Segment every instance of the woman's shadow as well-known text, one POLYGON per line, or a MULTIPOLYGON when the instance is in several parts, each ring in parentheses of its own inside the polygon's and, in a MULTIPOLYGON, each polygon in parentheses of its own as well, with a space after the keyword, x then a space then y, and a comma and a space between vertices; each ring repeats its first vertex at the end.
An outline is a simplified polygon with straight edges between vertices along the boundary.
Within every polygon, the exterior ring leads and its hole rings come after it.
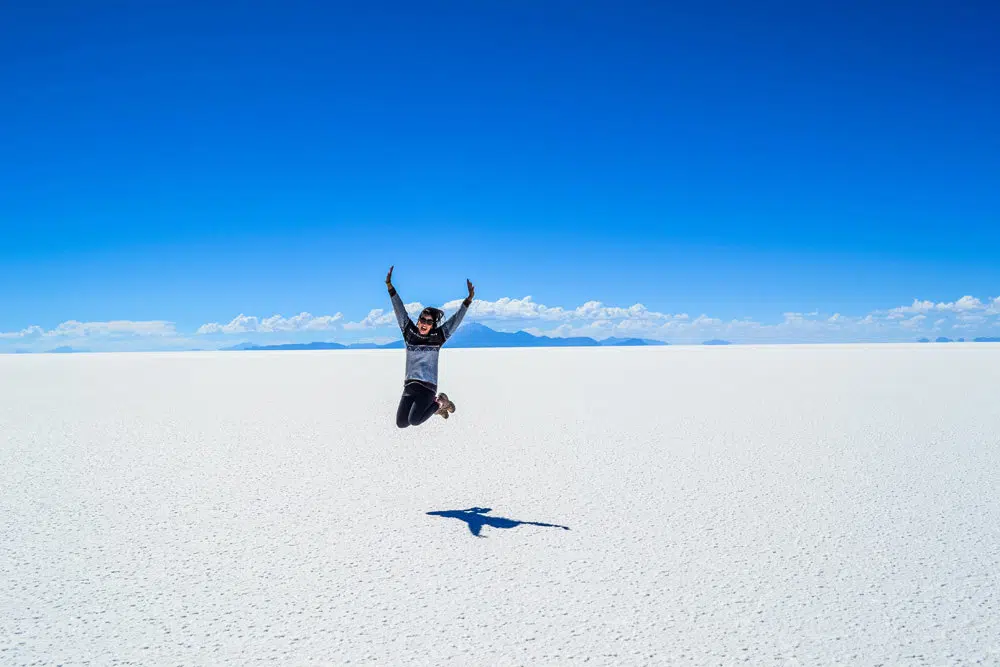
POLYGON ((507 529, 523 525, 560 528, 566 530, 571 530, 566 526, 539 522, 521 521, 495 516, 486 516, 487 513, 491 512, 491 508, 484 508, 475 507, 464 510, 438 511, 427 512, 428 515, 459 519, 467 523, 469 530, 474 536, 481 537, 480 533, 484 525, 494 528, 507 529))

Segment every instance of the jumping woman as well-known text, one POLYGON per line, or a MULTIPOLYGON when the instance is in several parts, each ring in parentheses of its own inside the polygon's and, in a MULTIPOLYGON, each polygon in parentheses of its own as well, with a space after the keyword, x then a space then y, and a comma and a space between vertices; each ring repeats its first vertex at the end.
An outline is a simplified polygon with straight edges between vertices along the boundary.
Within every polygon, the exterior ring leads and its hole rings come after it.
POLYGON ((386 277, 386 284, 406 348, 406 375, 403 392, 396 414, 396 423, 399 428, 420 425, 436 413, 447 420, 449 413, 455 413, 455 404, 443 393, 437 394, 438 358, 441 347, 459 326, 474 298, 474 285, 467 279, 468 295, 457 312, 442 323, 444 313, 440 309, 428 307, 421 312, 415 326, 408 314, 401 299, 392 284, 392 266, 386 277))

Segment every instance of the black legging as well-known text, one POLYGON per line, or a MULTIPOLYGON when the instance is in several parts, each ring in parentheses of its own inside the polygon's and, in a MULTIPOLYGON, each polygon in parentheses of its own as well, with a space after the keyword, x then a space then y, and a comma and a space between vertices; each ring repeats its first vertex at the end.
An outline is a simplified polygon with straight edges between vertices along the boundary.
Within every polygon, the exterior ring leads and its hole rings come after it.
POLYGON ((420 425, 436 413, 440 406, 436 400, 436 392, 428 387, 420 384, 410 383, 405 386, 396 414, 396 425, 400 428, 420 425))

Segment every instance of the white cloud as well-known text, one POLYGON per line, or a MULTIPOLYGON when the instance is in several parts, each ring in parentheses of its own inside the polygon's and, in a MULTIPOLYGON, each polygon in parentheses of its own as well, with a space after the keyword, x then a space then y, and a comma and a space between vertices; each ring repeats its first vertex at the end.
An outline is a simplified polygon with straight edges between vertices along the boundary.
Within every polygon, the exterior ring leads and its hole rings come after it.
POLYGON ((40 326, 30 326, 20 331, 14 332, 0 332, 0 339, 30 339, 42 337, 45 332, 40 326))
POLYGON ((303 312, 298 315, 288 318, 279 315, 275 315, 262 319, 255 316, 239 315, 226 324, 210 323, 203 325, 196 331, 197 335, 225 334, 318 331, 327 331, 336 329, 344 316, 339 312, 334 315, 314 316, 307 312, 303 312))
POLYGON ((936 306, 938 310, 945 310, 955 312, 965 312, 985 309, 984 304, 977 298, 970 296, 965 296, 955 302, 951 303, 940 303, 936 306))
POLYGON ((0 333, 0 338, 7 339, 70 338, 111 337, 118 337, 171 336, 176 334, 175 323, 164 321, 135 321, 121 320, 102 322, 80 322, 73 319, 60 324, 51 330, 44 330, 38 326, 30 326, 18 332, 0 333))
POLYGON ((706 332, 714 331, 723 325, 722 320, 702 315, 692 320, 688 315, 665 318, 650 318, 643 316, 637 318, 612 320, 608 319, 598 319, 591 321, 580 319, 566 321, 551 329, 536 327, 525 327, 523 330, 536 335, 544 335, 557 337, 582 336, 601 338, 613 336, 650 338, 663 340, 678 337, 700 337, 706 332))
POLYGON ((392 325, 396 320, 393 312, 387 312, 383 309, 372 309, 365 318, 358 322, 349 322, 344 325, 344 329, 352 330, 376 328, 392 325))
POLYGON ((339 312, 333 315, 321 316, 314 316, 307 312, 304 312, 287 319, 279 315, 272 316, 261 321, 259 331, 264 332, 295 331, 322 331, 334 329, 343 318, 343 314, 339 312))
POLYGON ((114 336, 164 336, 177 334, 173 322, 161 321, 129 321, 123 320, 103 322, 80 322, 72 320, 58 325, 55 329, 45 333, 46 336, 71 337, 114 336))
MULTIPOLYGON (((380 309, 372 309, 365 318, 357 322, 348 322, 343 325, 344 330, 357 330, 372 329, 389 326, 397 326, 397 321, 394 312, 390 310, 380 309)), ((411 317, 416 317, 425 307, 419 302, 413 302, 404 305, 407 312, 411 317)))
MULTIPOLYGON (((578 307, 569 309, 558 306, 552 307, 535 302, 530 295, 522 298, 503 297, 495 301, 475 300, 470 307, 468 315, 469 319, 484 321, 531 321, 535 320, 564 322, 568 323, 583 322, 616 321, 621 320, 657 323, 686 319, 688 315, 672 315, 649 310, 645 305, 639 303, 626 307, 609 306, 597 300, 588 301, 578 307)), ((453 310, 459 307, 461 300, 455 300, 444 304, 444 309, 453 310)))
POLYGON ((259 324, 259 319, 254 316, 248 316, 241 314, 227 324, 211 323, 203 325, 195 332, 199 335, 214 334, 228 334, 250 332, 256 331, 259 324))
POLYGON ((629 320, 627 319, 617 323, 609 320, 598 320, 590 324, 590 327, 597 330, 613 330, 618 333, 633 333, 638 334, 650 331, 650 323, 645 320, 629 320))
MULTIPOLYGON (((503 297, 494 301, 475 300, 466 321, 480 320, 500 330, 524 330, 552 336, 612 336, 653 338, 675 342, 697 342, 710 338, 725 338, 742 342, 792 342, 866 340, 906 340, 946 329, 993 331, 1000 323, 1000 296, 983 300, 967 295, 949 303, 915 299, 908 305, 858 315, 788 312, 772 323, 760 322, 748 317, 729 321, 703 314, 693 318, 685 313, 672 314, 654 311, 639 303, 622 307, 591 300, 574 307, 551 306, 526 298, 503 297)), ((0 343, 42 348, 49 339, 86 339, 97 347, 160 349, 193 342, 178 337, 174 323, 166 321, 132 321, 84 322, 69 320, 48 331, 36 325, 12 332, 0 332, 0 343)), ((307 312, 288 317, 277 315, 266 317, 242 314, 225 323, 207 323, 197 329, 197 335, 261 334, 333 331, 356 333, 363 330, 369 336, 399 337, 392 310, 372 309, 361 321, 345 322, 342 314, 315 316, 307 312)), ((420 302, 404 305, 412 318, 424 308, 420 302)), ((462 302, 458 299, 444 304, 445 311, 453 312, 462 302)))
POLYGON ((638 303, 626 308, 607 306, 598 301, 589 301, 569 313, 569 317, 573 319, 583 319, 616 320, 621 319, 632 320, 665 321, 672 320, 674 316, 649 310, 643 304, 638 303))
POLYGON ((922 301, 915 299, 912 305, 891 309, 888 313, 925 313, 934 310, 944 312, 964 312, 982 310, 988 308, 985 304, 977 298, 970 296, 964 296, 954 302, 940 302, 936 304, 931 301, 922 301))
POLYGON ((141 321, 119 320, 100 322, 85 322, 69 320, 47 330, 35 324, 15 332, 0 332, 0 352, 13 350, 24 351, 43 351, 56 347, 69 346, 97 351, 130 350, 159 350, 176 348, 180 342, 174 323, 166 321, 141 321))
POLYGON ((702 314, 689 323, 684 323, 679 326, 684 327, 688 327, 694 329, 705 327, 710 327, 722 325, 722 320, 715 318, 708 317, 707 315, 702 314))
MULTIPOLYGON (((686 314, 669 314, 648 310, 641 302, 629 307, 610 306, 598 301, 589 301, 577 307, 554 307, 536 302, 530 297, 474 302, 468 317, 507 330, 517 327, 550 335, 587 335, 597 337, 608 335, 639 336, 682 342, 690 342, 709 337, 729 337, 766 342, 859 340, 909 340, 921 332, 930 333, 933 319, 935 328, 953 324, 957 320, 967 323, 980 323, 984 314, 1000 313, 1000 297, 986 303, 972 296, 965 296, 955 301, 938 303, 916 299, 909 305, 860 315, 824 314, 819 311, 783 313, 780 321, 773 324, 759 323, 751 318, 738 319, 727 323, 705 314, 692 319, 686 314), (552 321, 557 327, 532 327, 532 321, 552 321), (940 318, 930 318, 932 312, 938 313, 940 318)), ((457 308, 461 301, 447 303, 445 308, 457 308)))
POLYGON ((934 309, 935 305, 932 301, 922 301, 914 299, 913 303, 909 306, 896 307, 888 312, 895 312, 907 314, 908 313, 923 313, 934 309))
MULTIPOLYGON (((551 308, 533 301, 531 295, 520 299, 505 297, 493 302, 475 299, 469 309, 468 317, 476 319, 489 320, 493 319, 504 320, 533 320, 537 319, 552 320, 559 320, 566 319, 567 315, 566 311, 560 307, 551 308)), ((454 300, 444 304, 443 309, 448 310, 458 309, 463 300, 454 300)))

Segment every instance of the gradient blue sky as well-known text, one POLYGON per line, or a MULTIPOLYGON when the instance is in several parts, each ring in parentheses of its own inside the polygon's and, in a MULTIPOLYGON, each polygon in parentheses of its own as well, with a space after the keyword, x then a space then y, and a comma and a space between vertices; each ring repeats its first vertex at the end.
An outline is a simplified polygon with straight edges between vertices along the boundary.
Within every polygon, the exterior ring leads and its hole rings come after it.
MULTIPOLYGON (((204 324, 248 316, 343 313, 343 322, 360 322, 372 308, 387 308, 382 278, 392 263, 404 298, 433 305, 464 296, 464 278, 472 277, 484 302, 522 298, 569 310, 591 301, 624 308, 640 302, 652 312, 779 324, 788 312, 859 317, 922 300, 949 304, 968 294, 980 299, 987 316, 1000 287, 1000 4, 993 2, 532 2, 42 1, 0 6, 0 332, 51 330, 63 322, 164 321, 185 337, 204 324)), ((360 335, 331 329, 308 339, 360 335)))

